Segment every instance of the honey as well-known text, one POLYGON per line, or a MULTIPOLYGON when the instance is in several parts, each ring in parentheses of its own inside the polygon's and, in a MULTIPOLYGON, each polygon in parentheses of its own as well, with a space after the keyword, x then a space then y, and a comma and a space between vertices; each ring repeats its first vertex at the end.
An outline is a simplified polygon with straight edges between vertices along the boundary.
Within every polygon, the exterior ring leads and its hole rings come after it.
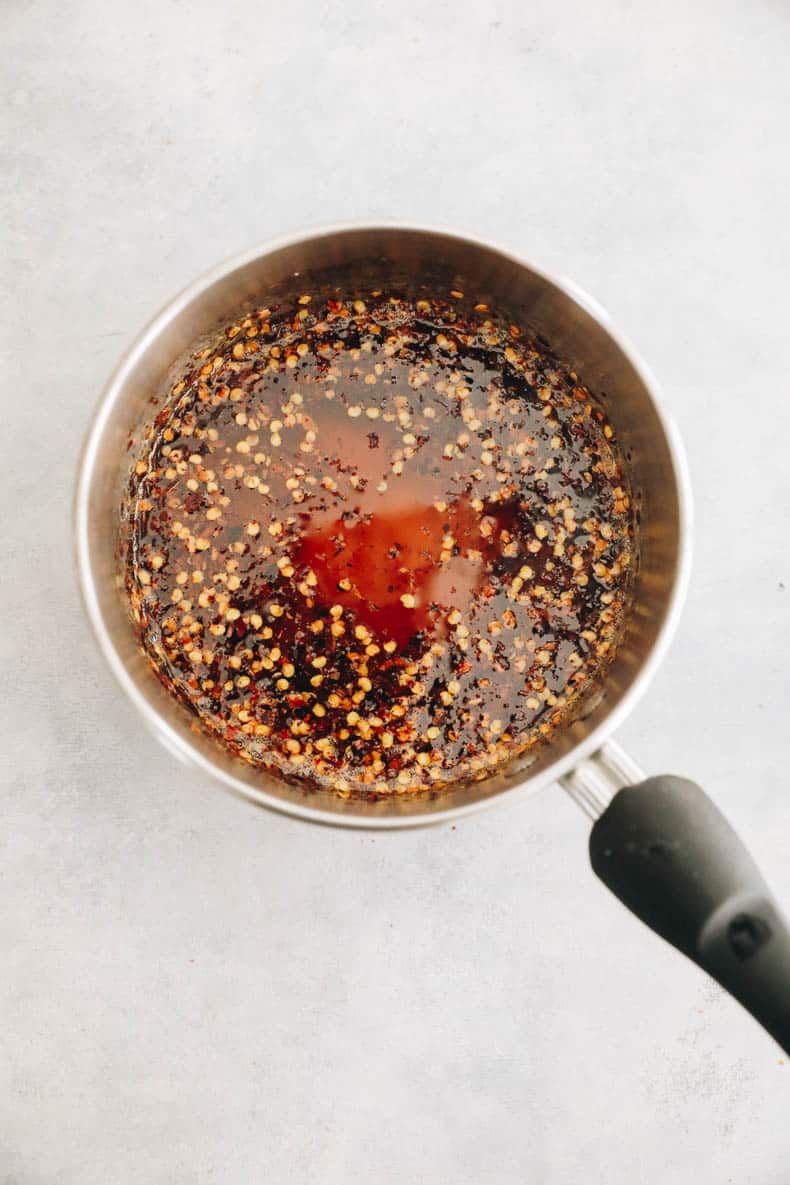
POLYGON ((457 293, 413 298, 379 292, 341 296, 306 292, 292 303, 254 310, 203 342, 186 361, 161 412, 149 426, 128 486, 126 587, 144 651, 163 684, 196 715, 201 727, 248 763, 309 789, 368 796, 429 792, 490 773, 553 735, 575 717, 616 652, 628 607, 635 556, 633 500, 623 459, 601 403, 545 346, 457 293))

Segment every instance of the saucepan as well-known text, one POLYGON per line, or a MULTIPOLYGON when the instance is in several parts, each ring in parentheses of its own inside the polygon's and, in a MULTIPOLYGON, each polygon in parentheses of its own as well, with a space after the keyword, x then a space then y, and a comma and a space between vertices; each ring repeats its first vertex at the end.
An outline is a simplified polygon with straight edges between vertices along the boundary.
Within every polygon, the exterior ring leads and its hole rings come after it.
POLYGON ((646 778, 610 737, 644 691, 666 651, 679 614, 689 570, 691 534, 690 491, 680 440, 659 401, 655 379, 599 306, 574 285, 483 241, 420 226, 334 226, 269 242, 214 269, 177 296, 141 333, 108 381, 89 432, 80 467, 76 500, 76 538, 79 574, 86 608, 101 648, 118 682, 167 749, 251 802, 309 821, 357 828, 402 828, 451 821, 486 806, 526 796, 558 782, 593 820, 589 853, 595 873, 636 915, 720 981, 790 1053, 790 931, 751 858, 711 800, 692 781, 672 776, 646 778), (550 344, 602 401, 625 449, 639 506, 639 566, 625 638, 596 697, 588 702, 583 714, 540 751, 487 778, 431 797, 394 796, 371 802, 301 790, 246 766, 194 728, 194 718, 163 689, 140 650, 124 597, 119 512, 129 465, 129 443, 141 423, 152 418, 165 391, 168 372, 195 340, 242 308, 326 283, 407 288, 417 284, 469 291, 550 344))

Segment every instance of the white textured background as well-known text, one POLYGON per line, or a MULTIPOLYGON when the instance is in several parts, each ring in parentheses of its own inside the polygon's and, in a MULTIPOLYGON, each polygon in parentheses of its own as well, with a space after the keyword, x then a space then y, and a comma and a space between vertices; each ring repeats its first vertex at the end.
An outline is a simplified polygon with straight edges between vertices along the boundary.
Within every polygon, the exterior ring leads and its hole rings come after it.
POLYGON ((388 216, 468 227, 575 278, 604 302, 654 366, 687 442, 697 497, 697 556, 688 608, 668 662, 620 737, 646 767, 699 778, 747 837, 779 894, 789 905, 790 387, 788 383, 790 11, 786 0, 544 0, 358 3, 3 0, 0 15, 5 72, 0 110, 7 157, 0 320, 8 351, 2 370, 2 797, 0 801, 0 1178, 1 1185, 663 1185, 783 1185, 790 1176, 790 1064, 744 1013, 609 899, 586 865, 586 822, 559 790, 436 831, 374 836, 316 829, 258 812, 212 789, 149 740, 97 656, 82 615, 72 571, 70 501, 78 448, 103 380, 142 322, 197 272, 260 238, 320 221, 388 216))

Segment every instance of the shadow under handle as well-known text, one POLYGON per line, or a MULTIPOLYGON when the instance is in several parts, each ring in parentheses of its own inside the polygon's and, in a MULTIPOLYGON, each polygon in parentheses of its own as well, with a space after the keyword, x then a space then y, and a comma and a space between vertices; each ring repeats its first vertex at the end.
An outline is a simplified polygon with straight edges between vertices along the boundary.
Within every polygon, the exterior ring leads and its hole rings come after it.
POLYGON ((590 858, 595 873, 632 912, 711 975, 756 1018, 784 1050, 790 1055, 790 930, 750 854, 723 815, 696 783, 666 774, 620 789, 594 824, 590 839, 590 858))

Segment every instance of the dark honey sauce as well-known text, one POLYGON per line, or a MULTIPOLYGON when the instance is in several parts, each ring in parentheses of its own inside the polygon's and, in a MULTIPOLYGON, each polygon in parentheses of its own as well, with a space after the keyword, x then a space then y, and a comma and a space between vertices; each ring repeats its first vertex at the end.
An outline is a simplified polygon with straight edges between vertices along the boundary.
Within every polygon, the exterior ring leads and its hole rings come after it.
POLYGON ((570 721, 616 651, 628 605, 634 554, 632 497, 611 426, 588 390, 543 347, 456 294, 414 301, 377 292, 345 302, 307 293, 290 307, 254 310, 194 353, 149 432, 128 490, 129 545, 126 584, 143 645, 159 677, 211 733, 246 761, 308 787, 329 787, 341 794, 415 793, 486 775, 570 721))

